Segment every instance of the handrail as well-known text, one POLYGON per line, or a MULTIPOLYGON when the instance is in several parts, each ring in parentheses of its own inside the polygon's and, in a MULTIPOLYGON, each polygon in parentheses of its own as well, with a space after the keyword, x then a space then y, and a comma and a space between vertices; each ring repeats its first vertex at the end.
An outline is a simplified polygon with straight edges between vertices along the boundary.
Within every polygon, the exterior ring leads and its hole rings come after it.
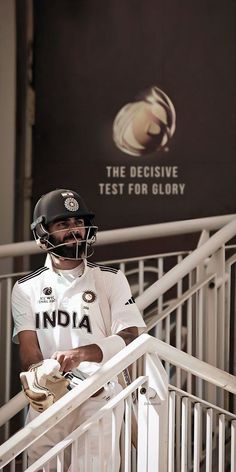
POLYGON ((25 408, 28 404, 27 398, 26 397, 23 392, 24 391, 21 391, 13 397, 6 403, 0 408, 0 427, 2 426, 20 411, 25 408))
POLYGON ((153 302, 165 292, 175 285, 178 281, 199 265, 201 263, 219 249, 219 248, 236 235, 236 218, 231 221, 212 236, 203 244, 192 252, 178 264, 171 269, 157 281, 145 290, 141 295, 136 298, 136 302, 140 310, 144 309, 153 302))
MULTIPOLYGON (((220 228, 236 217, 236 213, 230 215, 226 215, 188 220, 184 220, 164 223, 117 229, 98 232, 97 237, 96 245, 106 245, 131 241, 143 240, 148 239, 161 237, 195 233, 203 229, 208 230, 216 230, 220 228)), ((35 244, 35 241, 27 241, 1 245, 0 248, 0 258, 13 257, 41 253, 41 249, 35 244)))

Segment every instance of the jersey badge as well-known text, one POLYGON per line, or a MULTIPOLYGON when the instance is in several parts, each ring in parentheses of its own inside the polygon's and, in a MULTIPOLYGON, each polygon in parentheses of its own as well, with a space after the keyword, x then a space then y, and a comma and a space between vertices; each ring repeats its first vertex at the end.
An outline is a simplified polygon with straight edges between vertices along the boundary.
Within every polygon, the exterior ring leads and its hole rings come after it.
POLYGON ((89 303, 93 303, 96 299, 96 295, 93 291, 89 290, 87 290, 82 294, 82 298, 84 302, 89 303))
POLYGON ((41 296, 39 300, 39 303, 51 303, 55 302, 55 298, 52 294, 52 287, 47 287, 43 288, 43 294, 45 294, 41 296))
POLYGON ((50 287, 46 287, 43 289, 43 293, 48 296, 50 296, 52 293, 52 288, 50 287))

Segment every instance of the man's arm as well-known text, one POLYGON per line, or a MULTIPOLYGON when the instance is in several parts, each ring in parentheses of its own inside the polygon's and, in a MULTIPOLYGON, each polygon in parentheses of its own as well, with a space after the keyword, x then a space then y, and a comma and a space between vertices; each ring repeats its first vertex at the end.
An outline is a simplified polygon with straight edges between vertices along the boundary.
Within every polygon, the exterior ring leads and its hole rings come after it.
POLYGON ((42 361, 43 357, 39 346, 37 336, 35 332, 36 331, 26 330, 27 331, 22 331, 18 333, 18 336, 20 345, 19 350, 22 369, 26 371, 31 366, 29 365, 35 364, 42 361))
POLYGON ((131 343, 134 339, 138 337, 138 328, 136 327, 128 327, 130 328, 126 328, 117 333, 118 335, 122 337, 126 344, 127 345, 131 343))
MULTIPOLYGON (((96 344, 88 345, 64 351, 58 351, 53 354, 52 358, 57 360, 61 366, 61 370, 65 372, 69 371, 76 367, 78 367, 80 363, 84 361, 95 362, 99 363, 102 362, 103 354, 101 348, 96 344)), ((138 329, 135 327, 129 327, 117 333, 124 341, 126 345, 133 341, 138 335, 138 329)))

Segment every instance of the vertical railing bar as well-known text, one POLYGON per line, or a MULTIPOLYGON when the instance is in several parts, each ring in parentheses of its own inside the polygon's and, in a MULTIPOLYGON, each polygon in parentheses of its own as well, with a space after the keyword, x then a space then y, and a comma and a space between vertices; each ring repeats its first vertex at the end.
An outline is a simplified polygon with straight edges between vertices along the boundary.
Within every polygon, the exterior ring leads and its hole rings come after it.
POLYGON ((16 461, 14 458, 10 463, 10 472, 15 472, 16 468, 16 461))
POLYGON ((203 301, 204 303, 203 296, 203 290, 201 287, 199 290, 199 302, 198 321, 198 331, 199 335, 198 340, 198 357, 201 361, 203 358, 203 335, 202 337, 203 331, 203 301))
POLYGON ((219 417, 219 468, 219 472, 223 471, 225 466, 225 416, 224 414, 220 414, 219 417))
POLYGON ((190 413, 188 416, 188 433, 189 438, 188 445, 188 452, 187 450, 188 458, 188 462, 189 466, 192 465, 192 458, 193 454, 192 447, 193 442, 192 437, 193 439, 192 422, 193 416, 192 412, 193 410, 192 405, 191 401, 189 406, 190 408, 190 413))
MULTIPOLYGON (((232 310, 233 310, 232 313, 235 313, 236 311, 236 264, 234 264, 234 298, 232 310)), ((236 365, 236 349, 234 349, 234 351, 232 355, 232 363, 235 367, 236 365)), ((235 344, 236 342, 236 323, 234 323, 233 331, 232 334, 234 342, 235 344)), ((233 404, 233 411, 236 411, 236 395, 234 395, 233 404)), ((236 370, 234 367, 234 375, 236 375, 236 370)))
MULTIPOLYGON (((86 430, 84 434, 84 445, 85 455, 84 453, 85 460, 84 467, 86 471, 90 469, 90 449, 89 451, 90 445, 90 437, 89 430, 86 430)), ((76 471, 77 470, 73 471, 76 472, 76 471)), ((77 443, 78 445, 78 440, 77 443)))
POLYGON ((198 291, 198 306, 197 329, 197 358, 201 360, 202 360, 203 356, 202 336, 202 327, 203 329, 202 322, 202 317, 203 297, 203 292, 201 287, 198 291))
MULTIPOLYGON (((203 329, 203 291, 201 287, 199 290, 198 302, 198 306, 197 325, 197 358, 201 360, 203 359, 203 342, 202 344, 203 336, 202 337, 203 329)), ((197 391, 197 396, 201 398, 202 398, 203 392, 203 384, 202 379, 198 378, 197 379, 196 383, 197 391)))
MULTIPOLYGON (((176 407, 175 405, 176 411, 176 470, 180 470, 181 464, 181 430, 180 417, 181 405, 180 398, 178 395, 176 398, 176 407)), ((177 308, 176 319, 176 348, 181 350, 182 346, 182 305, 177 308)), ((176 367, 176 386, 181 389, 181 368, 176 367)), ((181 278, 177 283, 177 298, 181 297, 183 290, 183 279, 181 278)), ((178 255, 177 260, 177 265, 183 260, 182 255, 178 255)))
MULTIPOLYGON (((78 466, 77 460, 78 454, 78 441, 77 439, 73 441, 71 447, 71 459, 70 472, 77 472, 78 466)), ((86 446, 85 448, 85 459, 86 457, 86 446)), ((86 437, 86 432, 85 435, 86 437)))
MULTIPOLYGON (((217 315, 217 321, 218 333, 220 333, 218 340, 218 348, 217 352, 218 356, 218 362, 217 366, 222 370, 226 370, 224 360, 225 362, 225 292, 225 282, 221 283, 216 292, 217 294, 217 305, 216 309, 217 315)), ((221 265, 223 264, 219 263, 219 272, 217 276, 224 280, 224 272, 222 269, 221 265)), ((222 245, 216 253, 221 255, 224 250, 224 245, 222 245)), ((221 399, 220 405, 224 408, 224 401, 221 395, 220 401, 221 399)))
MULTIPOLYGON (((144 261, 145 260, 141 259, 138 264, 138 279, 139 295, 141 295, 143 293, 144 289, 144 261)), ((144 313, 144 312, 142 309, 141 311, 142 317, 144 313)))
POLYGON ((170 391, 172 392, 169 392, 169 418, 168 439, 168 472, 174 472, 175 470, 175 407, 176 395, 174 391, 170 391))
POLYGON ((104 417, 103 417, 99 420, 98 424, 99 430, 99 471, 102 470, 103 470, 103 453, 104 449, 103 436, 103 425, 104 417))
POLYGON ((233 420, 231 423, 231 467, 230 471, 233 472, 235 472, 236 470, 236 420, 233 420))
POLYGON ((27 467, 28 459, 27 455, 27 451, 26 450, 22 452, 22 470, 24 471, 27 467))
POLYGON ((114 472, 116 472, 117 468, 118 457, 117 457, 116 438, 116 408, 113 408, 112 413, 112 467, 111 471, 114 472))
POLYGON ((213 410, 212 408, 208 408, 206 412, 206 472, 211 472, 212 470, 212 442, 213 422, 213 410))
MULTIPOLYGON (((165 320, 165 342, 168 344, 170 344, 170 316, 172 315, 168 315, 165 320)), ((169 362, 165 362, 165 367, 168 378, 170 381, 170 364, 169 362)))
POLYGON ((57 472, 63 472, 64 470, 64 450, 60 452, 59 452, 57 456, 57 472))
MULTIPOLYGON (((187 304, 187 353, 191 355, 192 355, 192 338, 193 334, 192 325, 192 297, 188 299, 187 304)), ((190 393, 192 393, 192 376, 190 372, 188 372, 187 375, 187 391, 190 393)))
POLYGON ((197 402, 194 406, 194 458, 193 471, 195 472, 199 472, 200 470, 200 463, 201 443, 201 404, 197 402))
MULTIPOLYGON (((158 272, 158 280, 162 278, 164 271, 164 264, 163 257, 159 257, 157 260, 158 272)), ((163 321, 162 321, 156 325, 155 330, 155 337, 162 340, 162 333, 163 325, 163 321)), ((162 295, 158 297, 157 303, 158 313, 161 313, 163 309, 163 295, 162 295)))
MULTIPOLYGON (((8 277, 6 280, 6 322, 5 345, 5 404, 10 400, 11 378, 11 352, 12 348, 11 331, 12 322, 11 307, 12 277, 8 277)), ((7 421, 4 427, 5 439, 6 441, 9 437, 10 423, 11 422, 7 421)))
POLYGON ((181 425, 181 472, 187 472, 188 470, 188 456, 187 452, 188 450, 188 419, 189 401, 187 397, 183 397, 181 402, 182 404, 182 411, 181 420, 182 418, 181 425))
POLYGON ((230 359, 230 306, 231 286, 231 276, 232 268, 230 265, 228 272, 227 271, 228 277, 228 278, 225 284, 225 299, 226 303, 225 310, 225 334, 226 338, 225 347, 225 369, 228 373, 229 371, 230 359))
POLYGON ((144 375, 143 372, 143 358, 141 357, 136 361, 137 365, 137 377, 143 375, 144 375))
MULTIPOLYGON (((141 393, 141 389, 139 387, 138 394, 138 436, 137 459, 137 463, 136 468, 134 472, 140 472, 147 471, 148 463, 148 410, 146 404, 146 396, 141 393)), ((145 364, 146 366, 146 361, 145 364)))
POLYGON ((131 379, 133 380, 137 378, 137 374, 138 366, 137 360, 134 362, 133 363, 131 369, 131 379))
POLYGON ((129 395, 129 396, 125 401, 125 449, 124 472, 130 472, 131 464, 131 407, 132 409, 131 402, 131 395, 129 395))
MULTIPOLYGON (((182 305, 177 308, 176 319, 176 348, 180 350, 181 350, 182 327, 182 305)), ((178 366, 176 369, 176 386, 181 389, 181 370, 178 366)), ((177 283, 177 298, 179 298, 182 294, 183 281, 181 278, 177 283)), ((177 259, 177 264, 179 264, 182 260, 182 256, 178 256, 177 259)))
POLYGON ((178 471, 180 470, 181 458, 181 452, 180 454, 181 448, 181 418, 180 414, 181 410, 181 400, 179 396, 177 396, 176 399, 175 407, 176 413, 176 453, 175 462, 176 460, 176 470, 178 471))
MULTIPOLYGON (((231 342, 230 335, 230 310, 231 290, 231 265, 230 267, 228 273, 226 268, 226 273, 228 274, 228 278, 225 284, 225 356, 224 363, 226 372, 230 372, 230 346, 231 342)), ((224 401, 224 408, 228 410, 229 408, 229 395, 228 392, 225 396, 224 401)), ((225 256, 225 251, 224 254, 225 256)))
POLYGON ((140 259, 138 264, 139 272, 139 295, 141 295, 143 293, 144 289, 144 262, 142 258, 141 261, 140 259))
MULTIPOLYGON (((180 350, 181 350, 182 324, 182 307, 178 307, 177 309, 176 320, 176 348, 180 350)), ((178 366, 176 369, 176 386, 179 388, 181 388, 181 370, 178 366)), ((179 293, 177 296, 179 297, 179 293)))

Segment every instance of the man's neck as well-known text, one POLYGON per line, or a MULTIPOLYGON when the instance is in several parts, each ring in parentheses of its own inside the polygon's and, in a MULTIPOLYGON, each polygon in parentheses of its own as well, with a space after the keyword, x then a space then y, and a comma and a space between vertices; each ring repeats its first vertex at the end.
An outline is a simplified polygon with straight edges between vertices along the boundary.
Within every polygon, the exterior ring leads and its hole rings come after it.
POLYGON ((73 260, 56 257, 52 255, 51 257, 52 261, 52 266, 56 269, 63 270, 67 270, 74 269, 79 266, 83 263, 83 260, 73 260))

